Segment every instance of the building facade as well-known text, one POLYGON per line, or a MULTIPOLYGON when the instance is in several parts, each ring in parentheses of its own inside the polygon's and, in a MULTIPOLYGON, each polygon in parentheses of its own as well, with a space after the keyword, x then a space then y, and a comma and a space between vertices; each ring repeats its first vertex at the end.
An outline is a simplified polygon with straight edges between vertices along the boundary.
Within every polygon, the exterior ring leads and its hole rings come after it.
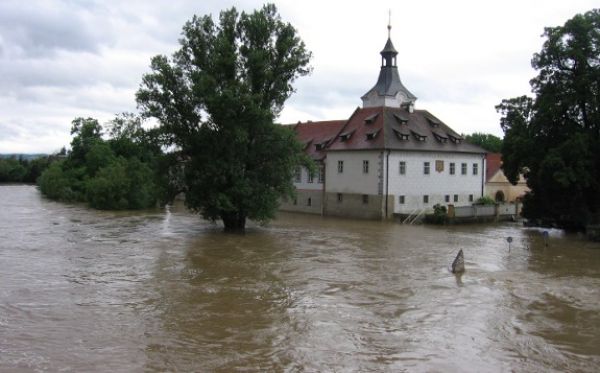
POLYGON ((486 162, 487 166, 486 171, 486 175, 485 194, 493 199, 497 202, 514 202, 521 199, 530 190, 522 174, 519 175, 519 179, 516 185, 511 184, 506 177, 501 168, 502 164, 501 154, 497 153, 490 153, 486 155, 486 162))
POLYGON ((401 81, 396 63, 397 53, 389 36, 381 54, 381 65, 378 79, 374 87, 362 96, 363 106, 356 109, 348 120, 338 121, 298 123, 294 128, 300 141, 304 142, 306 151, 318 162, 324 176, 323 183, 309 183, 305 169, 299 172, 300 177, 294 181, 299 195, 294 204, 287 201, 281 207, 285 210, 312 212, 327 215, 377 219, 430 212, 435 204, 460 206, 469 205, 484 194, 486 161, 484 149, 465 142, 462 137, 439 119, 427 111, 415 109, 416 96, 409 91, 401 81), (322 194, 317 197, 319 186, 322 194))

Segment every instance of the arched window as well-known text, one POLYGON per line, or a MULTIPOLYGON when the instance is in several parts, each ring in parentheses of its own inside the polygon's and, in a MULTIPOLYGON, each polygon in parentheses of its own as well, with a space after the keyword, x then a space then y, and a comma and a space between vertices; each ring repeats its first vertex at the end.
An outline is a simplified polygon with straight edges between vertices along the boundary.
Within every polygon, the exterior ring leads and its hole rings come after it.
POLYGON ((505 200, 505 196, 503 192, 504 191, 497 191, 495 195, 495 201, 498 202, 504 202, 505 200))

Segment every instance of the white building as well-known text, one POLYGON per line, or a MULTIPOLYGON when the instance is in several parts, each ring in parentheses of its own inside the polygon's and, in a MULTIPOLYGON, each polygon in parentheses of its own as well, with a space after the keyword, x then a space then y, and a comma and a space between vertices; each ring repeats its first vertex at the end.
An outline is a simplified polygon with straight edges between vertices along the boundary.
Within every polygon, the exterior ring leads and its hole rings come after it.
MULTIPOLYGON (((336 123, 339 128, 335 136, 330 139, 324 136, 307 139, 305 133, 319 133, 319 127, 333 122, 300 123, 295 127, 300 139, 304 142, 309 153, 318 147, 322 155, 319 161, 325 168, 325 176, 317 209, 314 205, 312 211, 328 215, 374 218, 389 218, 395 215, 406 215, 430 211, 435 204, 460 206, 469 205, 484 194, 485 176, 485 151, 479 147, 464 142, 462 137, 439 119, 425 110, 415 110, 415 103, 417 99, 401 82, 396 63, 397 53, 389 37, 381 53, 382 62, 377 84, 362 97, 363 107, 357 108, 348 120, 336 123)), ((296 184, 299 198, 306 199, 309 192, 304 180, 300 178, 296 184)), ((286 206, 288 210, 307 211, 303 209, 286 206)), ((315 201, 314 188, 311 192, 311 204, 315 201)))

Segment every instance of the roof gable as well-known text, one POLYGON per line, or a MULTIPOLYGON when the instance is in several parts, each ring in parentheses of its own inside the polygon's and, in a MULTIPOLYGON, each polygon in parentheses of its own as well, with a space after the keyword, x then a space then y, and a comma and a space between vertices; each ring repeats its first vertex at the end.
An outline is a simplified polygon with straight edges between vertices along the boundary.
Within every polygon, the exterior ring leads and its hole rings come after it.
POLYGON ((346 121, 347 120, 333 120, 329 121, 318 121, 314 122, 310 121, 306 122, 298 122, 293 129, 296 134, 298 141, 304 144, 306 153, 312 158, 316 160, 324 159, 325 155, 325 151, 330 142, 335 138, 346 121))

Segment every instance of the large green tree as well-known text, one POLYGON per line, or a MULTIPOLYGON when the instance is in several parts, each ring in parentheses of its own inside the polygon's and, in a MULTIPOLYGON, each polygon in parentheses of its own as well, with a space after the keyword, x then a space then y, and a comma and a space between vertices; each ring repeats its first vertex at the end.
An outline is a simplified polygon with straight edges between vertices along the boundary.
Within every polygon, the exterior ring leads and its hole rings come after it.
POLYGON ((164 132, 184 163, 184 183, 187 206, 210 220, 222 219, 226 230, 244 230, 246 219, 265 221, 273 217, 280 197, 293 194, 293 170, 306 159, 292 131, 274 123, 286 100, 293 91, 292 83, 299 77, 308 74, 310 54, 292 26, 282 21, 274 5, 266 5, 262 9, 249 13, 240 13, 234 8, 220 12, 218 23, 209 16, 195 17, 184 25, 180 41, 181 47, 170 59, 164 56, 155 56, 151 62, 152 72, 145 75, 136 97, 144 116, 157 118, 164 132))
POLYGON ((496 108, 502 114, 501 125, 505 133, 502 150, 504 171, 511 182, 516 183, 519 173, 523 172, 531 191, 525 197, 523 214, 528 218, 546 220, 567 228, 582 229, 587 224, 599 221, 600 205, 600 10, 595 9, 584 14, 578 14, 562 26, 546 28, 544 33, 545 41, 541 52, 534 55, 531 65, 538 71, 538 75, 530 81, 534 98, 525 96, 504 100, 496 108))

